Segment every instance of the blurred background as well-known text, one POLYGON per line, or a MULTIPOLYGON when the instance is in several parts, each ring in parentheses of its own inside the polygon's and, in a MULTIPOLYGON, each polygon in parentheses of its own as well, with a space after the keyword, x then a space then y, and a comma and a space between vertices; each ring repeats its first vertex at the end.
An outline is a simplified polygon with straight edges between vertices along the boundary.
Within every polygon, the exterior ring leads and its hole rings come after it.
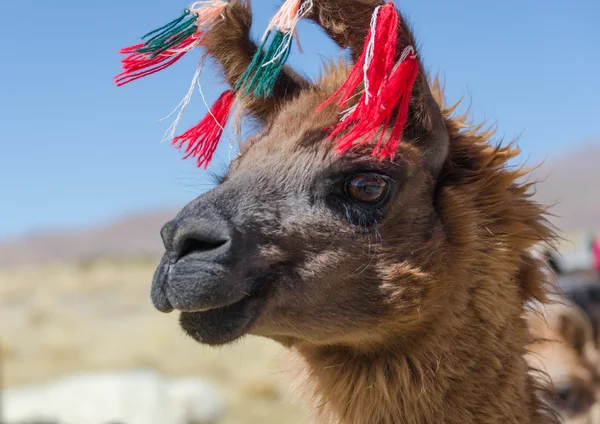
MULTIPOLYGON (((307 423, 307 413, 286 378, 285 352, 271 342, 251 337, 223 349, 204 349, 185 337, 179 329, 175 317, 155 312, 149 301, 150 281, 162 251, 158 229, 183 205, 213 186, 212 174, 225 170, 231 153, 223 142, 208 172, 200 169, 161 139, 174 117, 160 121, 185 97, 201 52, 193 52, 170 69, 117 90, 112 80, 120 70, 118 49, 136 43, 140 35, 175 18, 187 4, 172 1, 110 0, 86 3, 64 0, 51 5, 4 1, 0 21, 3 50, 0 78, 0 336, 0 422, 12 424, 104 424, 307 423), (93 410, 97 421, 80 421, 93 410)), ((599 3, 592 0, 569 2, 550 0, 487 2, 468 0, 460 2, 397 0, 419 37, 420 53, 432 73, 440 73, 450 104, 464 97, 460 110, 470 110, 473 122, 497 122, 499 139, 517 140, 523 152, 519 164, 539 165, 530 178, 540 181, 535 199, 554 205, 554 220, 564 238, 557 251, 539 250, 554 268, 570 302, 567 310, 547 312, 564 316, 580 316, 590 335, 586 349, 563 366, 578 368, 585 361, 586 386, 569 379, 557 381, 557 405, 570 420, 589 419, 600 422, 593 412, 600 393, 597 359, 600 312, 600 188, 600 106, 599 3)), ((319 74, 323 59, 344 54, 313 25, 302 21, 299 28, 305 54, 294 49, 289 64, 312 78, 319 74)), ((252 1, 255 14, 254 33, 257 39, 282 1, 252 1)), ((201 76, 207 100, 210 105, 224 89, 217 71, 210 63, 201 76)), ((197 92, 181 122, 179 133, 193 125, 207 110, 197 92)), ((559 328, 545 328, 550 332, 561 336, 559 328)))

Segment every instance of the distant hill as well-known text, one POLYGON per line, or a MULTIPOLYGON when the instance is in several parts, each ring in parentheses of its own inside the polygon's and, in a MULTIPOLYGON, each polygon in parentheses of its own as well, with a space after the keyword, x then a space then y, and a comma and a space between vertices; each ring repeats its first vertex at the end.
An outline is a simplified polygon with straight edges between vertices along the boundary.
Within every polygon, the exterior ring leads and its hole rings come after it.
MULTIPOLYGON (((125 217, 106 225, 94 228, 33 235, 16 240, 0 242, 0 266, 37 264, 47 262, 70 262, 103 257, 124 257, 147 256, 159 257, 164 251, 159 234, 160 229, 167 221, 175 216, 176 210, 162 210, 125 217)), ((579 146, 571 152, 557 157, 551 158, 532 174, 530 178, 538 181, 536 199, 545 204, 559 203, 551 210, 558 216, 553 222, 562 230, 571 234, 600 230, 600 143, 579 146)))
POLYGON ((37 234, 10 241, 0 242, 0 266, 26 265, 50 262, 71 262, 104 257, 139 257, 152 256, 159 257, 164 250, 160 236, 160 230, 164 224, 175 216, 176 210, 163 210, 127 216, 105 225, 92 228, 37 234))

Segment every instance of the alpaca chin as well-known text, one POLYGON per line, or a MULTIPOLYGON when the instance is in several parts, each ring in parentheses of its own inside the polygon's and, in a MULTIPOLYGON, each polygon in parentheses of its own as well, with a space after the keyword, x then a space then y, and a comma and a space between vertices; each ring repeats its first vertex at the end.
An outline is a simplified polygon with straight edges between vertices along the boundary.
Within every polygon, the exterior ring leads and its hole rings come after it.
POLYGON ((253 324, 261 312, 264 302, 264 298, 257 296, 249 296, 234 304, 224 307, 204 312, 182 312, 180 316, 180 324, 183 330, 191 337, 199 343, 214 346, 224 345, 232 342, 247 334, 253 324))

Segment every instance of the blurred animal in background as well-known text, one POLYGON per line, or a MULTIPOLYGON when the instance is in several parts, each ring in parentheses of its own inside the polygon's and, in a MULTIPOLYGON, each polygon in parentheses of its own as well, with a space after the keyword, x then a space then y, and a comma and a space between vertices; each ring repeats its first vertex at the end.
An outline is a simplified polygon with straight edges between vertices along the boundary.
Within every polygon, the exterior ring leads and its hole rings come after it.
POLYGON ((55 423, 60 424, 216 424, 222 415, 223 407, 219 398, 213 390, 205 381, 196 379, 176 380, 167 380, 152 372, 146 371, 106 374, 83 374, 65 378, 51 383, 6 390, 3 395, 5 407, 3 424, 55 423))
POLYGON ((533 341, 529 346, 529 352, 525 357, 533 368, 540 371, 534 373, 548 389, 547 400, 561 415, 567 424, 600 423, 600 404, 598 404, 600 391, 599 357, 590 319, 575 303, 557 297, 553 303, 546 305, 536 304, 531 312, 526 314, 533 341))
POLYGON ((556 294, 549 299, 549 303, 544 305, 537 303, 526 316, 533 341, 529 347, 530 353, 526 357, 533 367, 540 370, 540 374, 536 374, 540 380, 550 391, 548 400, 561 414, 567 423, 600 423, 600 417, 600 350, 599 335, 600 321, 600 283, 596 277, 588 272, 564 273, 560 266, 559 253, 548 249, 542 249, 532 252, 541 262, 546 264, 545 270, 546 277, 557 290, 556 294))

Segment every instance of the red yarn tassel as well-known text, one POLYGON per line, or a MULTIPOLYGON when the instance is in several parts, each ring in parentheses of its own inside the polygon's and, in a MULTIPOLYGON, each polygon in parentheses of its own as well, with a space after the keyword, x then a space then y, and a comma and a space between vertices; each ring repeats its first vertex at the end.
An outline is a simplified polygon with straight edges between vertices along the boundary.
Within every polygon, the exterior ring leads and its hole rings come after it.
POLYGON ((394 157, 407 120, 411 94, 415 82, 419 72, 419 66, 415 56, 410 56, 401 61, 385 81, 378 93, 377 97, 372 99, 368 104, 364 102, 364 94, 356 108, 344 121, 334 127, 330 137, 335 137, 354 123, 350 130, 337 140, 337 150, 342 153, 352 148, 358 139, 360 146, 374 137, 378 131, 382 131, 379 139, 373 150, 372 155, 377 157, 381 160, 394 157), (394 124, 391 134, 386 138, 386 133, 391 122, 395 117, 394 124))
MULTIPOLYGON (((381 86, 386 70, 391 72, 396 51, 399 17, 392 3, 387 4, 375 10, 368 35, 361 55, 354 66, 347 80, 333 96, 318 107, 320 111, 338 98, 337 106, 344 107, 353 97, 361 82, 365 85, 365 95, 371 96, 370 90, 372 87, 381 86), (367 73, 367 78, 365 78, 365 64, 370 57, 367 73)), ((366 101, 365 96, 360 101, 366 101)))
POLYGON ((340 107, 344 107, 358 88, 362 80, 363 74, 363 68, 365 60, 365 52, 359 57, 358 61, 352 69, 347 79, 337 91, 317 108, 317 113, 321 112, 326 107, 338 99, 337 105, 340 107))
MULTIPOLYGON (((412 90, 419 73, 419 65, 415 57, 407 59, 400 63, 399 67, 390 80, 385 91, 388 95, 383 98, 384 108, 392 108, 395 104, 398 108, 394 125, 392 132, 383 149, 379 152, 380 142, 373 153, 383 159, 388 158, 393 159, 397 150, 400 141, 407 121, 412 90)), ((385 125, 389 125, 389 118, 385 125)))
POLYGON ((153 57, 147 53, 140 53, 137 51, 144 47, 144 43, 124 48, 119 53, 129 55, 122 60, 123 72, 114 78, 117 86, 121 86, 142 78, 156 73, 171 66, 180 60, 189 50, 189 48, 201 38, 202 34, 200 31, 192 35, 173 47, 153 57))
POLYGON ((363 51, 352 70, 348 79, 337 92, 319 107, 318 112, 337 99, 340 107, 346 106, 354 96, 362 81, 364 90, 356 106, 350 109, 338 124, 331 128, 330 138, 335 138, 345 131, 351 129, 337 140, 337 150, 342 153, 352 148, 357 140, 360 146, 370 140, 379 131, 383 131, 371 154, 382 160, 386 158, 393 159, 406 122, 411 93, 419 71, 414 50, 409 46, 403 52, 401 58, 397 62, 398 36, 400 18, 392 2, 375 10, 363 51), (396 113, 392 134, 385 140, 385 133, 396 113))
POLYGON ((228 120, 233 105, 235 100, 235 91, 229 90, 221 95, 207 115, 195 126, 173 140, 172 144, 177 146, 180 150, 187 143, 184 159, 191 157, 196 157, 198 166, 207 168, 215 152, 228 120))

